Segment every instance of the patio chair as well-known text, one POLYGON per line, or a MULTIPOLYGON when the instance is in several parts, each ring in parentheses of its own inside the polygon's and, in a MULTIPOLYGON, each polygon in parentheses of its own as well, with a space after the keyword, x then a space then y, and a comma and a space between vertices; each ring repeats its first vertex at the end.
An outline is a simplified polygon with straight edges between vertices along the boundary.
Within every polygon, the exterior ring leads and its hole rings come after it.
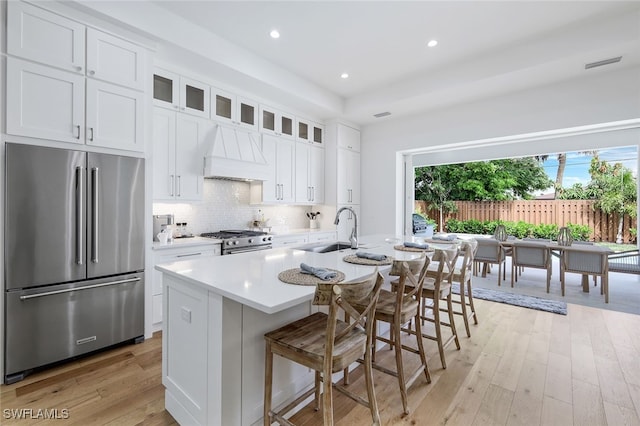
POLYGON ((536 268, 546 270, 546 290, 549 294, 550 286, 550 279, 552 270, 550 252, 546 244, 528 241, 514 242, 513 247, 511 272, 511 288, 517 280, 517 268, 536 268))
POLYGON ((601 292, 605 297, 605 303, 608 303, 609 299, 608 277, 609 265, 608 253, 604 252, 594 252, 574 251, 569 249, 565 249, 561 259, 561 266, 560 275, 562 295, 565 296, 565 281, 564 276, 566 272, 577 273, 584 275, 592 275, 601 277, 601 292))
POLYGON ((614 272, 637 274, 640 274, 640 250, 636 249, 616 253, 608 254, 609 267, 609 271, 614 272))
POLYGON ((505 252, 500 242, 492 238, 478 238, 477 240, 478 246, 474 261, 474 265, 476 266, 476 271, 477 273, 477 268, 481 263, 483 266, 482 277, 486 277, 487 267, 488 264, 494 264, 498 265, 498 285, 501 286, 501 274, 502 276, 502 280, 506 280, 506 273, 505 252))

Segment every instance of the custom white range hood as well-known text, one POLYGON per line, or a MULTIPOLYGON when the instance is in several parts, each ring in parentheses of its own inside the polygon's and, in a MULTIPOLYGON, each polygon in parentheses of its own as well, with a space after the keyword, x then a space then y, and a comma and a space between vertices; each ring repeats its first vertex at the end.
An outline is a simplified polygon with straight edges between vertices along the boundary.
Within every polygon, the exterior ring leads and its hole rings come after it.
POLYGON ((214 130, 214 137, 205 156, 204 167, 204 178, 210 178, 248 181, 255 180, 266 180, 269 175, 269 165, 260 148, 260 135, 242 129, 227 127, 217 124, 214 130))

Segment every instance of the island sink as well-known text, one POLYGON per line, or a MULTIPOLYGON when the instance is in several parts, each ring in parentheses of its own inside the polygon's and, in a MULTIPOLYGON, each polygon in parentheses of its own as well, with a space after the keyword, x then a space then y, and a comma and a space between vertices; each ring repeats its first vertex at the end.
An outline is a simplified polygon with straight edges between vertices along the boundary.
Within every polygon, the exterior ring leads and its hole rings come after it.
POLYGON ((324 243, 318 243, 310 244, 303 246, 297 248, 297 249, 310 252, 321 253, 325 253, 332 252, 345 249, 351 249, 351 243, 347 242, 336 242, 328 243, 322 242, 324 243))

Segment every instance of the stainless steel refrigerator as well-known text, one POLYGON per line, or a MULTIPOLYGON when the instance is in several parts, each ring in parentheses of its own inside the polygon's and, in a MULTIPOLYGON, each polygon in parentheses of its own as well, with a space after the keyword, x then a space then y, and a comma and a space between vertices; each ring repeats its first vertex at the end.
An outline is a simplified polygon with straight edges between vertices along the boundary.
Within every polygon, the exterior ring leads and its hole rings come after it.
POLYGON ((4 279, 5 303, 5 384, 20 380, 33 369, 129 340, 142 341, 144 333, 144 160, 137 158, 7 143, 6 147, 4 279))

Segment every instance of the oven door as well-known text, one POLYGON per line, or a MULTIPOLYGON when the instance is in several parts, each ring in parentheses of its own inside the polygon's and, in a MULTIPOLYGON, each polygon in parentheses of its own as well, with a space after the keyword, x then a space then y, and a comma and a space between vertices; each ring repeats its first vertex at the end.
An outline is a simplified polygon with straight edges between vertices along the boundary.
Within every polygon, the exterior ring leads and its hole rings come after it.
POLYGON ((224 249, 222 253, 224 255, 235 254, 249 252, 265 250, 271 249, 272 245, 268 244, 268 245, 253 246, 247 247, 234 248, 224 249))

